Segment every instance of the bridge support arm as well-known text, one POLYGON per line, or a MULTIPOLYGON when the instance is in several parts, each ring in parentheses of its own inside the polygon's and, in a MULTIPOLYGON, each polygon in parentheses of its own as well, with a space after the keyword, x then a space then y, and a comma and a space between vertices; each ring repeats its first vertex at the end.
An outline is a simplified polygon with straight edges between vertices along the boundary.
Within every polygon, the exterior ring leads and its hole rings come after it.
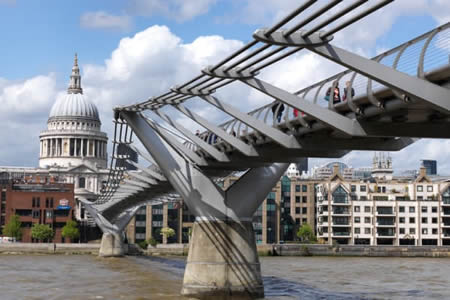
POLYGON ((288 167, 288 163, 273 164, 267 167, 261 167, 252 169, 239 179, 226 192, 189 160, 183 156, 170 144, 142 117, 138 114, 133 112, 121 112, 124 118, 158 165, 166 178, 183 199, 189 208, 196 215, 185 273, 182 294, 190 296, 204 298, 210 297, 215 298, 229 295, 255 298, 264 296, 262 280, 251 219, 256 210, 269 193, 276 182, 288 167))

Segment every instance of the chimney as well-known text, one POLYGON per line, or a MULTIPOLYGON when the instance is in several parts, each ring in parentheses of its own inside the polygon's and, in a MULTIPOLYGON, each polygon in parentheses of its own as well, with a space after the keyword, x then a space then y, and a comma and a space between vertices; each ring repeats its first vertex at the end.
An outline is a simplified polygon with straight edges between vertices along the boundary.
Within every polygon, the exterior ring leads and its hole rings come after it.
POLYGON ((334 164, 333 167, 333 175, 339 174, 339 165, 338 164, 334 164))
POLYGON ((419 172, 419 176, 422 177, 426 176, 426 168, 423 166, 421 166, 419 172))

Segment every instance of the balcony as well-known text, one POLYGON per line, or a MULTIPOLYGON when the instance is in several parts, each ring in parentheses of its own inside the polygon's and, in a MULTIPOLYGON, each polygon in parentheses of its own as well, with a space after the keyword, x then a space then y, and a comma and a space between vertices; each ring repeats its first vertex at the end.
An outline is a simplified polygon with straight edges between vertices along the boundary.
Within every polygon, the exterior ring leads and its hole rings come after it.
POLYGON ((332 226, 337 227, 349 227, 351 226, 349 222, 332 222, 332 226))
POLYGON ((395 214, 393 210, 382 210, 378 211, 377 209, 376 214, 376 216, 395 216, 395 214))
POLYGON ((332 215, 341 216, 349 216, 351 215, 351 211, 347 209, 335 209, 332 211, 332 215))
POLYGON ((395 227, 395 223, 383 222, 379 223, 381 222, 377 222, 376 225, 378 227, 395 227))
POLYGON ((377 233, 376 236, 378 238, 393 238, 395 237, 395 233, 377 233))
POLYGON ((333 232, 332 234, 333 236, 342 237, 350 237, 351 235, 351 233, 349 232, 333 232))

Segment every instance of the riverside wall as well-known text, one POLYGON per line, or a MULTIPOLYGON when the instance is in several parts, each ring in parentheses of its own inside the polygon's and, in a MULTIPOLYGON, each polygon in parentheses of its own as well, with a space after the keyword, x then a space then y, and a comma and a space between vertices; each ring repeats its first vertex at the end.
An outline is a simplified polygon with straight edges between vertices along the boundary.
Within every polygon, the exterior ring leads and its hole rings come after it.
POLYGON ((0 254, 54 254, 87 254, 98 255, 100 244, 90 244, 82 243, 84 244, 70 243, 22 243, 0 243, 0 254))
MULTIPOLYGON (((258 245, 257 248, 259 256, 350 256, 373 257, 450 257, 450 246, 376 246, 354 245, 330 245, 308 244, 270 244, 266 245, 258 245)), ((161 244, 154 247, 150 247, 141 253, 145 255, 172 255, 187 256, 189 249, 189 244, 161 244)))

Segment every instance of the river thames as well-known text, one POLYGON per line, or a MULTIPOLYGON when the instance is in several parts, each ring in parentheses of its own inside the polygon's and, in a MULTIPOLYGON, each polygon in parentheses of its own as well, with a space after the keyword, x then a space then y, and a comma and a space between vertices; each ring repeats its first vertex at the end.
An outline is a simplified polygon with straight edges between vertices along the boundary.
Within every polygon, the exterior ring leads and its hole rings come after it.
MULTIPOLYGON (((103 259, 92 256, 47 255, 37 256, 12 256, 0 256, 0 299, 187 299, 179 296, 185 264, 184 258, 140 257, 132 257, 103 259)), ((434 258, 357 258, 315 257, 261 257, 266 299, 450 299, 450 260, 434 258)))

